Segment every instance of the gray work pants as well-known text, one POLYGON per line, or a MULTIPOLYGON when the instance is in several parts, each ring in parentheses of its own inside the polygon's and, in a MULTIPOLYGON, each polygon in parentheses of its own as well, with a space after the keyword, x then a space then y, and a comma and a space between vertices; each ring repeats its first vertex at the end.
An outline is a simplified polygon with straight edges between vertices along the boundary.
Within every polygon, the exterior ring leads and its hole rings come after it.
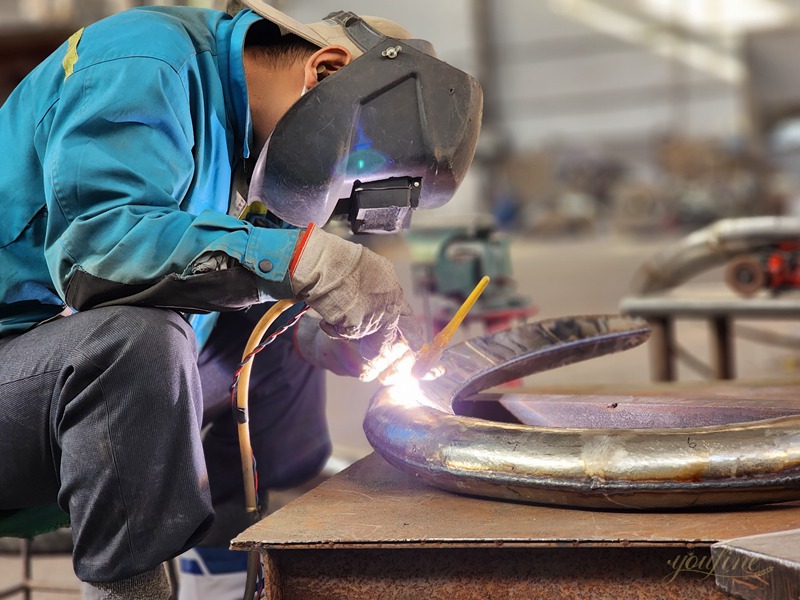
MULTIPOLYGON (((241 480, 238 456, 226 456, 236 431, 214 431, 217 425, 212 426, 208 452, 219 453, 207 471, 200 434, 203 417, 203 396, 221 383, 222 363, 211 354, 204 360, 208 377, 201 378, 194 334, 182 317, 173 311, 139 307, 111 307, 83 312, 47 323, 21 335, 0 338, 0 511, 57 501, 71 517, 74 544, 73 561, 77 577, 86 582, 117 581, 155 568, 158 564, 199 543, 214 521, 208 472, 215 471, 219 498, 235 495, 233 479, 241 480), (227 479, 219 474, 227 468, 227 479)), ((325 458, 320 453, 314 468, 325 458)), ((261 450, 253 445, 257 460, 261 450)), ((281 462, 264 458, 267 464, 281 462)))

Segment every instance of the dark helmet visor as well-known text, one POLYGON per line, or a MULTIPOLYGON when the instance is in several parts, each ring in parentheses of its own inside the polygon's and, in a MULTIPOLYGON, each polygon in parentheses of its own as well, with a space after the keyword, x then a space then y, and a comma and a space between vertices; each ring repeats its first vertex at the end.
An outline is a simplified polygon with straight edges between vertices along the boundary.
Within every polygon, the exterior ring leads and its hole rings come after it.
POLYGON ((281 219, 301 228, 311 222, 323 226, 334 214, 348 218, 354 231, 393 231, 407 227, 412 209, 440 207, 452 197, 473 159, 481 122, 482 92, 476 79, 417 48, 430 49, 419 41, 379 37, 377 43, 349 65, 330 75, 297 101, 280 120, 257 163, 250 187, 250 200, 260 200, 281 219))

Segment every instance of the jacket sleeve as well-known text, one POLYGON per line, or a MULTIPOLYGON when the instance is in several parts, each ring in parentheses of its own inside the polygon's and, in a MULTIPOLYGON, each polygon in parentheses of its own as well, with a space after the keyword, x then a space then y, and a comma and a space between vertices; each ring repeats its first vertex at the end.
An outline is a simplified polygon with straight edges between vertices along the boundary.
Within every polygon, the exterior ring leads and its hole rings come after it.
MULTIPOLYGON (((78 69, 65 82, 48 137, 43 162, 47 207, 49 214, 45 254, 54 284, 69 306, 79 310, 111 304, 144 304, 199 312, 240 308, 272 298, 292 297, 287 272, 298 231, 254 228, 251 224, 210 209, 194 215, 182 210, 181 201, 194 192, 194 128, 191 121, 190 100, 180 75, 167 64, 152 58, 128 58, 78 69), (202 254, 222 252, 232 258, 229 269, 195 273, 192 265, 202 254)), ((225 123, 203 125, 225 127, 225 123)), ((220 169, 231 169, 227 162, 220 169)))

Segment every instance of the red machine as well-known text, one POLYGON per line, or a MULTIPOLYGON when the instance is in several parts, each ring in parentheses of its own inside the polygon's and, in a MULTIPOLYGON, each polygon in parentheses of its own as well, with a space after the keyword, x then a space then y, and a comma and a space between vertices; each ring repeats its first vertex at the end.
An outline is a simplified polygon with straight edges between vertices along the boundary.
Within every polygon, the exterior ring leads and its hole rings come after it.
POLYGON ((751 254, 735 258, 726 266, 725 279, 728 285, 735 291, 745 296, 750 296, 762 289, 767 289, 774 293, 783 290, 795 288, 800 288, 800 241, 794 241, 781 243, 763 249, 757 254, 751 254))

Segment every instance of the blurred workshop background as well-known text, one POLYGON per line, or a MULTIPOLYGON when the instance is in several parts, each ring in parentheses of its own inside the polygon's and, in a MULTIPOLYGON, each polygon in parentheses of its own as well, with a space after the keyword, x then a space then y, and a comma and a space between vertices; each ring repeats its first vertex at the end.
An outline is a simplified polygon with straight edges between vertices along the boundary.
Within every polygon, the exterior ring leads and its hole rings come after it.
MULTIPOLYGON (((339 8, 393 18, 420 37, 434 41, 440 58, 479 78, 485 93, 484 119, 475 164, 453 200, 440 210, 415 213, 409 235, 358 240, 394 258, 402 279, 431 335, 457 300, 468 292, 484 272, 494 280, 464 337, 521 319, 617 311, 640 265, 693 231, 722 219, 771 215, 800 216, 800 76, 794 57, 800 49, 800 0, 406 0, 397 3, 378 0, 273 0, 273 5, 302 21, 314 21, 339 8)), ((0 0, 0 99, 77 28, 121 10, 148 4, 183 4, 224 10, 225 0, 186 1, 80 0, 0 0)), ((737 323, 736 366, 740 377, 782 376, 794 371, 800 328, 787 320, 758 323, 765 331, 755 331, 745 322, 737 323)), ((359 456, 369 450, 360 428, 360 417, 375 387, 331 376, 329 398, 336 445, 359 456)), ((650 361, 645 348, 537 377, 525 383, 590 383, 650 380, 650 361)), ((676 325, 680 359, 675 379, 699 379, 710 376, 703 359, 710 351, 704 322, 689 322, 676 325)), ((714 268, 689 282, 725 289, 723 272, 714 268)))
MULTIPOLYGON (((415 214, 408 235, 358 240, 393 258, 417 311, 432 334, 483 273, 493 276, 493 285, 460 338, 525 319, 619 311, 643 262, 720 219, 766 216, 800 217, 800 68, 800 0, 347 0, 272 0, 272 5, 302 21, 316 21, 336 9, 389 17, 436 46, 440 58, 478 77, 485 92, 484 119, 475 164, 453 200, 440 210, 415 214)), ((225 0, 188 2, 113 0, 0 0, 0 99, 77 28, 132 6, 178 4, 224 9, 225 0)), ((800 325, 796 318, 737 320, 734 326, 736 377, 754 379, 794 377, 800 370, 800 325)), ((526 379, 526 387, 650 382, 656 369, 652 348, 645 347, 526 379)), ((360 422, 376 386, 330 375, 329 413, 337 459, 345 464, 370 452, 360 422)), ((676 379, 688 381, 713 378, 713 346, 706 320, 675 323, 676 379)), ((740 298, 726 284, 723 264, 693 276, 685 285, 724 298, 740 298)), ((759 290, 759 298, 800 301, 797 290, 759 290)), ((786 287, 800 288, 800 270, 786 287)))

